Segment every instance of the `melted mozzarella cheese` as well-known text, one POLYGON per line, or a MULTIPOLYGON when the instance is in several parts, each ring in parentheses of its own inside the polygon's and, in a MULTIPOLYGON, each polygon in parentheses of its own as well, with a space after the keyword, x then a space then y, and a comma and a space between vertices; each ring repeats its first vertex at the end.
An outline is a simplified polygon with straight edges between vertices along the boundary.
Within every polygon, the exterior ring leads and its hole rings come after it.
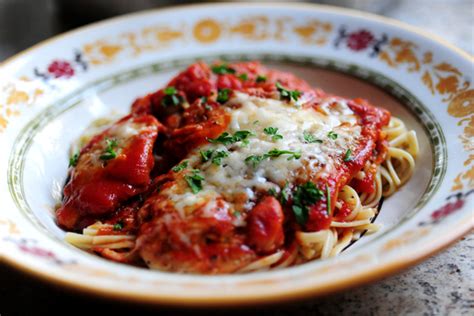
MULTIPOLYGON (((130 141, 136 136, 150 128, 147 124, 134 122, 132 118, 124 121, 110 126, 110 120, 105 120, 94 122, 89 128, 92 132, 88 130, 84 134, 88 136, 82 136, 78 143, 79 143, 81 148, 91 140, 94 135, 98 133, 98 131, 102 132, 106 129, 109 128, 106 136, 103 141, 98 143, 88 152, 82 156, 82 160, 87 161, 87 165, 99 167, 103 165, 103 161, 100 157, 105 151, 107 147, 106 139, 113 139, 117 141, 117 148, 113 149, 120 155, 121 149, 127 147, 130 141)), ((74 153, 78 151, 76 148, 74 153)))
POLYGON ((128 139, 139 134, 139 133, 147 128, 148 127, 144 124, 138 124, 134 123, 130 120, 123 124, 114 125, 110 130, 111 135, 119 139, 128 139))
MULTIPOLYGON (((208 144, 191 153, 187 159, 191 167, 199 170, 204 179, 202 190, 196 194, 170 192, 169 198, 175 203, 176 209, 184 216, 193 210, 193 206, 202 203, 203 198, 222 196, 230 204, 229 209, 244 211, 254 206, 255 192, 268 190, 273 187, 278 192, 287 181, 291 183, 296 179, 303 180, 314 179, 327 177, 335 167, 335 163, 342 158, 348 149, 355 151, 362 128, 357 125, 357 118, 345 102, 335 98, 328 98, 321 103, 317 110, 310 108, 305 109, 283 101, 255 97, 241 93, 237 93, 226 105, 232 119, 226 132, 233 134, 238 131, 251 131, 254 135, 249 137, 247 144, 239 142, 226 146, 222 144, 208 144), (301 154, 299 159, 290 159, 292 155, 284 154, 278 157, 267 158, 255 165, 245 161, 247 157, 254 155, 261 156, 274 149, 291 151, 301 154), (228 156, 223 158, 221 165, 214 165, 211 160, 203 163, 198 150, 228 151, 228 156), (263 130, 269 127, 278 128, 277 134, 281 135, 282 139, 273 140, 271 135, 267 135, 263 130), (304 133, 310 134, 323 142, 308 143, 304 139, 304 133), (338 134, 336 140, 328 137, 329 131, 338 134)), ((214 203, 212 198, 207 203, 214 203)))

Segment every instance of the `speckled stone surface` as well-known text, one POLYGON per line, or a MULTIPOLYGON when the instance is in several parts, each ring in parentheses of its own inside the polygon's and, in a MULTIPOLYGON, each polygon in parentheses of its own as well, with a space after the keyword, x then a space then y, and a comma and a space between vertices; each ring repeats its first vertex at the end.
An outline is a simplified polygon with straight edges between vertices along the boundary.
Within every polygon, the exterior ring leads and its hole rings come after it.
MULTIPOLYGON (((406 271, 373 284, 328 297, 284 306, 271 306, 241 310, 231 309, 216 311, 197 310, 153 309, 81 296, 32 279, 0 264, 0 315, 43 315, 68 305, 67 310, 86 307, 90 310, 106 310, 107 314, 154 315, 274 315, 278 316, 289 315, 293 316, 308 315, 474 315, 474 233, 472 233, 441 253, 406 271)), ((420 27, 441 37, 472 54, 474 50, 474 0, 402 0, 389 2, 380 13, 420 27)), ((16 25, 13 34, 0 23, 0 59, 5 58, 19 50, 31 45, 36 41, 53 35, 57 30, 49 18, 37 19, 38 24, 32 27, 33 19, 24 18, 21 23, 16 25)), ((44 0, 0 0, 0 10, 17 3, 16 10, 24 12, 24 16, 33 18, 39 14, 44 17, 52 14, 50 9, 52 1, 44 0), (34 4, 34 13, 25 9, 34 4)), ((1 21, 15 20, 6 12, 0 13, 1 21)), ((358 0, 369 2, 374 0, 358 0)))
MULTIPOLYGON (((433 257, 419 265, 397 275, 371 285, 352 290, 323 299, 319 299, 312 303, 308 302, 296 308, 286 307, 278 311, 276 315, 294 315, 296 310, 298 315, 382 315, 386 316, 393 315, 474 315, 474 233, 471 233, 453 246, 440 254, 433 257)), ((275 315, 268 310, 264 315, 275 315)))

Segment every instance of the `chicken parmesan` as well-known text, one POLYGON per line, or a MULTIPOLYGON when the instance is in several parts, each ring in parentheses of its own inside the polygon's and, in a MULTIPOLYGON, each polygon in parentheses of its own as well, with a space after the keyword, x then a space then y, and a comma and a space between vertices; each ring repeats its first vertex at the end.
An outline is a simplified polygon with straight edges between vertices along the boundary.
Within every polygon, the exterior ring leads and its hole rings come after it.
POLYGON ((170 81, 166 87, 136 100, 127 116, 102 128, 99 133, 82 137, 82 148, 71 155, 68 181, 64 187, 62 204, 56 211, 58 224, 67 231, 66 240, 76 246, 111 260, 164 271, 201 274, 239 273, 280 268, 300 264, 314 259, 335 256, 364 234, 377 231, 378 225, 373 223, 382 199, 394 193, 412 175, 418 148, 416 134, 386 110, 372 105, 364 99, 348 99, 323 92, 291 74, 266 68, 257 62, 193 64, 170 81))

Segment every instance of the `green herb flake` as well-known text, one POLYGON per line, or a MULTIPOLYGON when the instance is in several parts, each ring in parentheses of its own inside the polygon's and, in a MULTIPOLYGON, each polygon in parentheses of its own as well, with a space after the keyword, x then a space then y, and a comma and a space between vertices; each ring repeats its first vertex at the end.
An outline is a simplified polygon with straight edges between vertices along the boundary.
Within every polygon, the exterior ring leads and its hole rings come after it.
POLYGON ((287 160, 298 159, 302 156, 300 152, 296 152, 285 150, 280 150, 275 148, 270 151, 269 152, 262 155, 254 155, 248 156, 245 160, 246 163, 250 163, 253 165, 254 169, 259 163, 268 158, 273 158, 278 157, 285 154, 290 155, 287 160))
POLYGON ((228 155, 230 154, 226 151, 216 151, 214 157, 212 159, 212 163, 215 165, 220 166, 222 163, 223 158, 230 156, 228 155))
POLYGON ((352 152, 351 149, 347 149, 347 151, 346 151, 344 156, 343 159, 344 162, 348 162, 352 160, 351 156, 352 152))
POLYGON ((297 221, 300 225, 304 225, 307 221, 309 216, 309 207, 313 205, 317 202, 322 198, 324 194, 321 190, 317 188, 315 184, 311 182, 308 182, 304 184, 297 187, 293 195, 293 202, 292 209, 297 221))
POLYGON ((326 183, 326 199, 327 215, 330 216, 331 214, 331 198, 329 186, 326 183))
POLYGON ((338 134, 332 131, 330 131, 327 136, 331 139, 334 140, 338 138, 338 134))
POLYGON ((304 225, 306 222, 308 218, 309 214, 309 210, 305 207, 301 207, 300 205, 295 204, 292 206, 292 210, 296 218, 296 220, 300 225, 304 225))
POLYGON ((121 221, 117 222, 117 223, 113 225, 113 230, 115 231, 119 231, 123 229, 123 225, 124 226, 122 221, 121 221))
POLYGON ((262 75, 258 75, 256 78, 256 83, 261 83, 266 82, 267 78, 266 76, 262 75))
POLYGON ((292 101, 292 100, 296 102, 299 98, 301 96, 302 92, 297 90, 289 90, 283 87, 280 82, 276 82, 275 86, 280 94, 280 99, 283 100, 292 101))
POLYGON ((229 145, 235 143, 235 140, 233 136, 227 132, 224 132, 218 137, 214 139, 209 139, 207 140, 211 143, 221 143, 225 145, 229 145))
POLYGON ((268 194, 277 198, 278 198, 278 194, 275 188, 271 188, 268 190, 268 194))
POLYGON ((281 205, 286 205, 289 199, 289 192, 288 194, 289 185, 288 181, 287 181, 282 189, 281 188, 279 194, 275 188, 271 188, 267 191, 269 195, 270 195, 276 198, 280 201, 281 205))
POLYGON ((173 167, 172 170, 174 172, 179 172, 187 168, 188 166, 188 161, 186 160, 181 163, 173 167))
POLYGON ((166 94, 164 95, 173 95, 178 93, 175 87, 171 86, 166 88, 162 91, 166 94))
POLYGON ((230 96, 231 90, 227 88, 223 88, 225 89, 219 89, 218 92, 217 99, 215 100, 221 104, 223 104, 229 100, 230 96))
POLYGON ((278 132, 278 128, 272 127, 268 127, 264 128, 264 133, 268 135, 274 135, 278 132))
POLYGON ((246 81, 248 80, 248 76, 247 73, 243 73, 239 75, 238 78, 242 80, 242 81, 246 81))
POLYGON ((241 141, 247 139, 248 139, 248 137, 256 135, 254 133, 250 131, 242 130, 243 131, 239 131, 235 132, 233 137, 234 137, 236 141, 241 141))
POLYGON ((250 155, 252 156, 248 156, 245 160, 246 163, 251 163, 254 168, 264 159, 265 159, 265 157, 261 155, 250 155))
POLYGON ((106 143, 106 149, 105 149, 103 154, 99 157, 100 159, 105 161, 113 159, 117 157, 117 153, 115 150, 118 146, 118 144, 116 140, 114 139, 109 139, 107 138, 105 139, 106 143))
POLYGON ((279 134, 277 134, 278 132, 278 128, 272 127, 267 127, 263 129, 264 133, 270 136, 272 136, 272 140, 275 141, 281 139, 283 139, 283 136, 279 134))
POLYGON ((211 159, 212 155, 214 152, 214 150, 207 150, 205 151, 201 151, 199 152, 201 157, 201 160, 203 163, 206 162, 211 159))
POLYGON ((186 175, 184 178, 193 193, 195 194, 201 191, 202 189, 202 181, 205 181, 204 177, 200 174, 200 170, 193 169, 190 175, 186 175))
POLYGON ((238 131, 233 134, 235 135, 232 135, 227 132, 222 133, 220 136, 214 139, 208 139, 209 142, 214 143, 220 143, 227 146, 235 143, 241 141, 245 141, 251 136, 252 136, 256 135, 252 132, 244 130, 240 131, 238 131))
POLYGON ((79 153, 75 153, 71 158, 70 156, 69 163, 68 167, 76 167, 79 159, 79 153))
POLYGON ((286 181, 285 185, 281 191, 281 195, 280 202, 282 205, 288 204, 287 203, 289 200, 289 195, 288 191, 289 187, 289 183, 290 182, 286 181))
POLYGON ((268 157, 278 157, 285 154, 290 155, 287 160, 298 159, 301 157, 301 152, 297 152, 285 150, 281 150, 274 148, 266 154, 263 156, 268 157))
POLYGON ((248 139, 244 139, 243 141, 242 139, 241 146, 239 147, 244 147, 248 146, 249 142, 249 140, 248 139))
POLYGON ((212 66, 211 71, 212 69, 212 72, 218 75, 231 74, 235 74, 236 70, 232 68, 227 65, 228 64, 222 63, 224 64, 216 65, 212 66))
POLYGON ((271 127, 265 127, 263 130, 264 133, 268 135, 276 135, 274 134, 278 133, 278 129, 277 127, 273 127, 269 126, 271 127))
POLYGON ((310 133, 305 131, 304 133, 303 131, 303 138, 306 143, 322 143, 323 141, 319 139, 317 139, 314 135, 310 133))
POLYGON ((177 106, 181 104, 183 100, 183 99, 179 94, 178 96, 178 92, 176 88, 172 86, 163 89, 163 91, 165 95, 162 99, 161 101, 161 105, 165 107, 172 106, 177 106))

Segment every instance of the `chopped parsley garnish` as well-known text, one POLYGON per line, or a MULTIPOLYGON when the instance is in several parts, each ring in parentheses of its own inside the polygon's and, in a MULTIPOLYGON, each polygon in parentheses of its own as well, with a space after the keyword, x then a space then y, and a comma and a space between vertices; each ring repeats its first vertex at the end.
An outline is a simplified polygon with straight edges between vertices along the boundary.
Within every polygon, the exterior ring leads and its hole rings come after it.
POLYGON ((79 157, 79 153, 75 153, 71 158, 70 156, 69 162, 69 166, 67 167, 73 167, 77 166, 78 161, 79 157))
POLYGON ((277 192, 275 188, 271 188, 267 191, 269 195, 273 196, 279 200, 282 205, 286 205, 289 199, 289 192, 288 194, 289 185, 288 180, 285 184, 285 186, 281 189, 279 193, 277 192))
POLYGON ((259 124, 260 121, 259 120, 255 120, 253 123, 254 125, 259 124))
POLYGON ((214 151, 215 150, 207 150, 205 151, 201 151, 199 152, 201 157, 201 161, 203 162, 207 162, 210 158, 211 160, 212 155, 214 151))
POLYGON ((248 80, 248 76, 247 73, 243 73, 239 75, 238 78, 242 80, 243 81, 244 81, 248 80))
POLYGON ((214 139, 208 139, 209 142, 214 143, 221 143, 224 145, 228 145, 233 144, 240 141, 246 141, 249 137, 254 135, 255 134, 249 131, 243 130, 242 131, 238 131, 233 134, 235 135, 231 135, 227 132, 222 133, 220 136, 214 139))
POLYGON ((277 193, 275 188, 271 188, 268 190, 268 194, 274 196, 276 198, 278 198, 278 193, 277 193))
POLYGON ((165 95, 161 101, 161 105, 165 107, 172 106, 178 106, 183 100, 183 99, 179 94, 178 96, 178 92, 175 87, 171 86, 164 89, 163 90, 163 91, 165 95))
POLYGON ((228 64, 222 63, 224 64, 216 65, 212 66, 212 72, 219 75, 230 74, 235 74, 236 71, 232 68, 227 65, 228 64))
POLYGON ((115 150, 118 146, 118 144, 116 140, 114 139, 110 139, 106 138, 105 140, 107 145, 105 150, 103 154, 99 157, 102 160, 109 160, 113 159, 117 157, 117 153, 115 150))
POLYGON ((119 231, 123 229, 123 225, 124 226, 122 221, 121 221, 117 222, 117 223, 113 225, 113 230, 115 231, 119 231))
POLYGON ((209 111, 211 111, 213 109, 208 103, 207 105, 208 99, 206 96, 202 96, 200 99, 201 105, 204 105, 204 108, 209 111))
POLYGON ((236 141, 232 135, 227 132, 224 132, 218 137, 214 139, 208 139, 209 142, 214 143, 221 143, 225 145, 229 145, 235 143, 236 141))
POLYGON ((288 191, 289 187, 289 183, 290 182, 286 181, 285 185, 281 191, 281 196, 280 201, 282 205, 284 205, 288 202, 289 198, 289 194, 288 191))
POLYGON ((327 215, 330 216, 331 214, 331 197, 329 187, 326 183, 326 199, 327 215))
POLYGON ((348 162, 352 160, 351 156, 352 152, 351 149, 347 149, 347 151, 345 153, 343 160, 344 162, 348 162))
POLYGON ((280 99, 290 101, 298 101, 298 100, 302 93, 300 92, 302 91, 294 90, 289 90, 283 87, 280 83, 281 82, 276 82, 275 86, 280 94, 280 99))
POLYGON ((263 75, 259 75, 256 77, 256 81, 257 83, 266 82, 267 78, 267 77, 263 75))
POLYGON ((171 86, 169 87, 168 87, 163 90, 165 94, 166 95, 170 95, 177 94, 177 91, 175 87, 171 86))
POLYGON ((202 181, 205 181, 204 177, 200 174, 200 170, 195 169, 193 169, 190 175, 186 175, 184 178, 193 193, 195 194, 202 190, 202 181))
POLYGON ((274 135, 278 132, 278 128, 272 127, 268 127, 264 128, 264 133, 268 135, 274 135))
POLYGON ((307 208, 305 207, 301 207, 301 206, 297 204, 293 204, 292 209, 293 213, 295 214, 296 220, 300 225, 304 225, 306 222, 308 218, 309 212, 307 208))
POLYGON ((300 225, 304 225, 307 221, 309 216, 309 207, 314 204, 322 198, 324 194, 321 190, 317 188, 315 184, 311 182, 308 182, 304 184, 297 187, 293 195, 293 202, 292 209, 297 221, 300 225))
POLYGON ((278 132, 278 128, 272 127, 267 127, 263 129, 264 133, 270 136, 272 136, 272 140, 275 141, 281 139, 283 139, 283 136, 279 134, 277 134, 278 132))
POLYGON ((276 149, 273 149, 263 156, 268 157, 278 157, 282 155, 287 154, 291 156, 286 160, 299 159, 301 156, 301 152, 296 152, 285 150, 281 150, 274 148, 276 149))
POLYGON ((219 89, 216 101, 222 104, 228 101, 229 99, 231 90, 227 88, 223 88, 225 89, 219 89))
POLYGON ((329 138, 334 140, 338 138, 338 134, 332 131, 331 130, 328 134, 328 136, 329 138))
POLYGON ((181 163, 173 167, 172 170, 174 172, 179 172, 183 170, 188 167, 188 161, 186 160, 181 163))
POLYGON ((245 160, 246 163, 252 163, 253 167, 255 168, 261 161, 265 159, 264 155, 250 155, 252 156, 248 156, 245 160))
POLYGON ((246 163, 250 163, 252 164, 254 168, 262 161, 268 158, 278 157, 282 155, 286 154, 290 155, 287 160, 298 159, 302 156, 300 152, 296 152, 285 150, 280 150, 275 148, 270 151, 269 152, 262 155, 254 155, 248 156, 245 160, 246 163))
POLYGON ((229 153, 226 151, 216 151, 214 157, 212 159, 212 163, 215 165, 220 166, 222 163, 222 159, 229 156, 229 153))
POLYGON ((304 133, 303 131, 303 138, 306 143, 322 143, 323 141, 321 140, 316 138, 315 136, 310 133, 305 131, 304 133))

